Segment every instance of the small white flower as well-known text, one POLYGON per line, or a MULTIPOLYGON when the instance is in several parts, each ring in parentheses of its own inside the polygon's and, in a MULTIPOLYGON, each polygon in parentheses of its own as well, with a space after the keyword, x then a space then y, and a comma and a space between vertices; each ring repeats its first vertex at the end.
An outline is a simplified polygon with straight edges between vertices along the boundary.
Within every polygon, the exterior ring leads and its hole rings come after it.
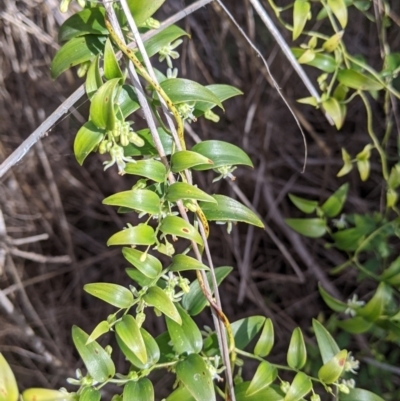
POLYGON ((172 69, 173 68, 172 59, 176 59, 180 56, 178 52, 174 50, 177 47, 183 42, 180 38, 173 43, 170 43, 159 50, 159 61, 161 62, 165 60, 166 60, 168 67, 172 69))
POLYGON ((124 155, 124 151, 122 147, 116 144, 110 149, 110 152, 111 160, 103 163, 105 167, 104 166, 104 170, 106 170, 110 167, 116 163, 119 171, 119 174, 122 175, 125 173, 126 162, 131 162, 136 163, 136 161, 130 157, 128 157, 124 155))
POLYGON ((356 315, 356 310, 360 307, 361 307, 366 303, 363 301, 359 301, 358 298, 357 294, 354 294, 352 298, 347 301, 348 308, 343 312, 353 317, 356 315))
POLYGON ((344 369, 346 372, 350 372, 354 374, 358 374, 357 373, 355 370, 359 369, 360 364, 361 363, 357 360, 349 353, 349 354, 345 363, 345 365, 344 369))

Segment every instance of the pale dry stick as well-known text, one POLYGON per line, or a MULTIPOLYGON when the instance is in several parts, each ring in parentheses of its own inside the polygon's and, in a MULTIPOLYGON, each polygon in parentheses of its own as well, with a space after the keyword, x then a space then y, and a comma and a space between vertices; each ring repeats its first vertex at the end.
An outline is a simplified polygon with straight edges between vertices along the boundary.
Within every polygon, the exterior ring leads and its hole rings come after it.
POLYGON ((14 246, 19 246, 23 245, 37 242, 49 239, 49 235, 46 233, 42 234, 40 234, 28 237, 16 239, 11 238, 7 238, 7 243, 14 246))
MULTIPOLYGON (((70 108, 85 94, 84 83, 79 88, 48 117, 36 130, 32 132, 26 140, 0 164, 0 179, 6 174, 8 170, 22 160, 22 159, 39 139, 45 136, 63 115, 67 113, 70 108)), ((142 38, 144 40, 150 39, 167 27, 171 25, 211 2, 213 0, 198 0, 198 1, 189 6, 162 22, 160 28, 145 33, 142 38)), ((132 49, 135 44, 133 43, 128 46, 132 49)))
POLYGON ((53 256, 48 256, 30 252, 20 250, 17 248, 8 248, 9 253, 15 256, 25 259, 40 263, 64 264, 71 264, 71 259, 69 255, 53 256))

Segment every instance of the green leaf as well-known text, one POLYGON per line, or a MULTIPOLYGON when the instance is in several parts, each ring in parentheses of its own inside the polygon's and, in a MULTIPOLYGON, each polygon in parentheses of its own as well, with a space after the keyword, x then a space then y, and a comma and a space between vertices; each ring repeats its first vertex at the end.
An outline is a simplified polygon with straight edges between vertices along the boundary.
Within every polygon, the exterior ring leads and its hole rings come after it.
POLYGON ((217 202, 217 204, 213 203, 204 203, 202 202, 199 204, 208 221, 219 221, 242 222, 262 228, 265 227, 263 223, 253 211, 234 199, 223 195, 213 195, 213 197, 217 202))
POLYGON ((109 130, 113 130, 114 128, 116 119, 114 107, 114 99, 115 89, 120 81, 119 77, 108 81, 101 86, 95 94, 92 99, 90 110, 90 118, 97 127, 102 128, 109 130))
MULTIPOLYGON (((315 57, 306 64, 328 73, 333 73, 336 69, 337 65, 336 61, 334 57, 330 55, 321 53, 315 53, 315 57)), ((304 54, 306 50, 299 48, 291 48, 292 52, 297 59, 298 59, 304 54)))
POLYGON ((239 349, 244 349, 250 342, 259 332, 263 326, 266 318, 262 316, 251 316, 247 318, 241 319, 231 324, 231 328, 235 339, 235 346, 239 349))
POLYGON ((337 48, 339 45, 344 33, 344 31, 339 31, 324 42, 323 47, 324 50, 330 53, 334 52, 337 48))
MULTIPOLYGON (((67 401, 71 400, 69 395, 61 391, 42 388, 30 388, 22 392, 22 400, 25 401, 67 401)), ((10 401, 8 398, 6 401, 10 401)))
POLYGON ((289 197, 292 202, 297 208, 303 212, 308 214, 313 213, 318 205, 318 203, 319 202, 306 199, 290 194, 289 193, 289 197))
MULTIPOLYGON (((187 310, 190 315, 195 316, 199 314, 204 309, 208 302, 204 295, 202 291, 199 283, 197 279, 191 283, 189 293, 185 294, 182 300, 182 306, 187 310)), ((225 266, 221 267, 218 267, 214 269, 215 274, 218 285, 226 278, 233 269, 232 267, 225 266)), ((208 283, 209 283, 211 289, 213 288, 211 276, 209 272, 206 273, 208 283)), ((212 295, 214 292, 212 289, 212 295)))
POLYGON ((346 200, 349 187, 349 183, 345 183, 335 192, 329 197, 321 207, 322 210, 326 216, 332 218, 337 216, 341 212, 343 207, 346 200))
POLYGON ((148 287, 154 285, 154 279, 148 277, 135 268, 127 268, 125 270, 128 276, 138 284, 142 287, 148 287))
POLYGON ((76 135, 74 142, 74 154, 78 163, 79 163, 81 166, 86 158, 102 140, 106 130, 96 127, 92 121, 87 121, 79 130, 76 135))
POLYGON ((172 260, 172 264, 168 267, 169 270, 174 272, 178 272, 190 270, 209 270, 209 267, 198 261, 198 260, 183 254, 179 254, 174 256, 172 260))
POLYGON ((366 234, 365 230, 361 228, 355 227, 353 228, 345 229, 332 234, 332 238, 334 239, 335 243, 335 247, 341 250, 345 250, 349 251, 356 250, 364 238, 366 234))
POLYGON ((102 51, 105 40, 105 37, 101 37, 93 35, 89 35, 82 37, 77 37, 70 40, 59 49, 52 61, 51 66, 51 75, 54 80, 61 74, 68 69, 79 64, 89 61, 102 51))
POLYGON ((321 367, 318 372, 318 378, 323 382, 327 384, 331 384, 337 381, 342 374, 344 370, 346 360, 348 354, 347 350, 341 350, 332 358, 321 367))
POLYGON ((19 395, 17 383, 14 375, 9 365, 2 354, 0 352, 0 401, 18 401, 19 395))
POLYGON ((107 80, 110 80, 116 78, 123 78, 123 75, 118 63, 113 47, 109 38, 107 38, 105 45, 103 62, 104 64, 103 69, 104 67, 104 75, 107 80))
POLYGON ((86 346, 95 340, 96 340, 102 335, 110 331, 110 326, 108 322, 106 321, 101 321, 95 328, 90 335, 87 341, 86 346))
POLYGON ((196 399, 192 397, 190 392, 189 391, 186 387, 181 385, 175 390, 167 397, 166 401, 196 401, 196 399))
POLYGON ((131 363, 135 366, 140 369, 147 369, 155 365, 159 361, 160 357, 160 350, 154 338, 144 329, 140 328, 141 334, 146 347, 147 361, 143 364, 134 353, 130 350, 116 333, 116 338, 118 345, 122 352, 129 361, 131 363))
POLYGON ((235 386, 235 391, 236 401, 282 401, 285 395, 280 389, 279 387, 272 385, 267 388, 265 388, 256 393, 252 395, 246 395, 250 384, 249 380, 244 382, 240 383, 235 386))
POLYGON ((150 214, 151 215, 156 215, 160 213, 160 208, 161 204, 160 199, 156 193, 150 190, 144 189, 136 189, 117 193, 108 197, 104 199, 102 203, 108 205, 125 207, 150 214))
POLYGON ((213 161, 206 157, 198 153, 191 151, 177 151, 172 155, 171 160, 171 168, 172 172, 176 173, 184 170, 192 168, 197 165, 203 165, 207 164, 213 166, 213 161))
POLYGON ((309 17, 311 6, 308 1, 301 0, 297 0, 294 2, 293 15, 293 25, 292 40, 296 40, 301 34, 309 17))
POLYGON ((209 140, 207 141, 203 141, 193 146, 192 151, 202 155, 213 162, 211 163, 207 162, 199 165, 198 164, 193 166, 193 170, 203 170, 216 169, 224 166, 245 165, 253 168, 253 163, 247 154, 241 149, 235 145, 223 141, 213 140, 209 140))
POLYGON ((179 200, 186 199, 192 199, 200 201, 207 202, 218 203, 214 198, 198 188, 193 185, 187 183, 181 182, 176 182, 169 186, 165 197, 166 201, 175 202, 179 200))
MULTIPOLYGON (((101 392, 91 387, 85 387, 80 396, 79 401, 100 401, 101 399, 101 392)), ((53 397, 51 400, 53 401, 53 397)))
POLYGON ((167 317, 166 320, 168 331, 175 351, 179 354, 186 354, 198 353, 202 350, 203 344, 202 335, 197 325, 182 307, 178 304, 176 304, 177 309, 183 323, 179 324, 167 317))
POLYGON ((135 400, 146 401, 154 401, 154 389, 151 381, 148 378, 144 377, 136 381, 129 381, 124 387, 123 396, 122 401, 131 401, 135 400))
MULTIPOLYGON (((183 36, 189 36, 187 32, 186 32, 177 25, 171 25, 164 29, 159 33, 144 42, 144 44, 148 57, 151 57, 156 54, 165 46, 166 46, 177 39, 183 36)), ((142 60, 142 56, 138 56, 139 59, 142 60)))
POLYGON ((389 303, 391 295, 391 291, 389 286, 385 283, 381 282, 378 286, 377 290, 374 295, 368 303, 364 307, 357 309, 357 315, 364 317, 367 321, 373 322, 379 318, 384 312, 385 304, 389 303))
POLYGON ((347 7, 344 0, 328 0, 327 3, 331 10, 338 20, 342 28, 345 28, 347 24, 348 20, 348 18, 347 7))
POLYGON ((344 122, 344 118, 343 109, 342 109, 340 104, 336 98, 332 97, 331 97, 326 100, 322 101, 322 106, 326 113, 330 116, 338 130, 342 127, 344 122))
POLYGON ((216 95, 211 91, 202 85, 196 82, 187 79, 177 78, 170 78, 172 79, 167 79, 160 83, 160 85, 174 104, 200 101, 215 104, 223 109, 222 104, 216 95))
POLYGON ((139 109, 140 107, 138 99, 134 89, 131 85, 123 85, 119 90, 118 98, 115 100, 115 104, 114 108, 120 120, 124 120, 131 114, 139 109))
POLYGON ((321 237, 325 234, 327 229, 325 220, 318 218, 309 218, 305 219, 299 218, 292 218, 288 219, 285 219, 286 224, 290 227, 295 231, 307 237, 313 238, 317 238, 321 237))
POLYGON ((285 396, 284 401, 296 401, 300 400, 310 392, 313 386, 310 378, 303 372, 296 373, 296 375, 286 395, 285 396))
POLYGON ((176 354, 174 350, 172 345, 170 336, 168 332, 168 331, 163 332, 163 333, 156 337, 156 341, 159 347, 160 351, 160 359, 159 363, 171 362, 176 360, 176 354))
POLYGON ((300 328, 296 327, 293 332, 291 338, 287 355, 287 362, 289 367, 296 370, 303 368, 307 360, 307 353, 304 341, 303 335, 300 328))
POLYGON ((349 395, 341 392, 340 394, 339 392, 339 401, 384 401, 384 399, 377 395, 367 390, 356 388, 354 389, 350 389, 349 395))
POLYGON ((215 401, 216 399, 211 375, 203 359, 198 354, 191 354, 184 360, 179 362, 176 366, 176 371, 177 377, 189 391, 196 401, 215 401))
POLYGON ((99 61, 100 55, 97 55, 91 64, 86 75, 85 88, 88 98, 91 99, 96 92, 101 86, 103 83, 100 72, 99 63, 99 61))
POLYGON ((147 0, 128 0, 127 3, 137 25, 140 26, 158 10, 165 1, 166 0, 153 0, 150 2, 147 0))
POLYGON ((338 72, 337 78, 340 83, 348 87, 356 90, 377 91, 383 89, 383 85, 379 82, 375 80, 375 78, 368 76, 358 71, 351 69, 343 69, 338 72))
POLYGON ((345 311, 348 307, 346 303, 336 299, 324 290, 320 283, 319 283, 318 287, 320 294, 324 301, 327 305, 329 307, 334 311, 340 313, 345 311))
POLYGON ((114 245, 153 245, 155 242, 155 233, 153 228, 145 224, 140 224, 135 227, 129 227, 113 235, 107 242, 107 246, 114 245))
POLYGON ((146 294, 142 298, 147 304, 156 308, 161 312, 174 321, 179 324, 182 324, 182 320, 180 315, 175 305, 163 290, 156 286, 154 286, 149 288, 146 294))
POLYGON ((118 308, 124 309, 130 307, 133 303, 134 298, 132 292, 126 288, 120 285, 109 283, 89 283, 84 286, 84 291, 118 308))
POLYGON ((168 216, 163 219, 159 228, 162 233, 167 235, 171 235, 188 239, 195 242, 200 245, 203 245, 203 241, 199 233, 190 223, 186 222, 183 218, 175 216, 168 216))
POLYGON ((331 360, 335 355, 339 353, 340 349, 331 335, 319 321, 313 319, 313 327, 317 340, 318 345, 322 360, 324 364, 331 360))
POLYGON ((268 362, 263 360, 259 365, 253 378, 246 392, 246 396, 251 396, 261 391, 270 386, 276 378, 278 373, 277 369, 268 362))
POLYGON ((115 328, 116 332, 121 340, 138 358, 144 365, 148 358, 144 341, 141 333, 140 328, 133 316, 129 315, 124 315, 120 321, 116 323, 115 328))
POLYGON ((167 173, 165 166, 161 162, 151 159, 145 160, 140 160, 135 163, 128 163, 125 169, 125 173, 132 174, 151 179, 151 180, 159 183, 164 182, 167 173))
POLYGON ((90 375, 94 380, 101 383, 111 378, 115 375, 115 367, 110 355, 95 341, 94 341, 87 345, 86 344, 89 337, 85 332, 78 327, 74 325, 72 329, 72 337, 74 344, 90 375))
POLYGON ((124 247, 122 250, 123 255, 127 261, 137 268, 140 272, 150 279, 154 279, 160 275, 162 270, 162 265, 160 261, 155 257, 149 254, 141 252, 135 249, 131 248, 124 247))
POLYGON ((265 357, 268 356, 274 344, 274 330, 272 321, 269 317, 265 321, 262 332, 258 341, 254 349, 254 354, 261 357, 265 357))
POLYGON ((367 320, 360 316, 358 316, 342 321, 338 322, 338 326, 344 330, 350 333, 355 334, 361 334, 367 332, 372 326, 372 322, 367 321, 367 320))
POLYGON ((66 20, 61 26, 59 30, 58 39, 61 42, 67 41, 76 37, 90 34, 101 35, 108 35, 108 31, 105 25, 104 19, 105 17, 105 11, 103 7, 95 7, 93 8, 88 8, 76 13, 66 20))
POLYGON ((381 274, 380 279, 391 285, 396 287, 400 285, 400 256, 395 259, 385 271, 381 274))

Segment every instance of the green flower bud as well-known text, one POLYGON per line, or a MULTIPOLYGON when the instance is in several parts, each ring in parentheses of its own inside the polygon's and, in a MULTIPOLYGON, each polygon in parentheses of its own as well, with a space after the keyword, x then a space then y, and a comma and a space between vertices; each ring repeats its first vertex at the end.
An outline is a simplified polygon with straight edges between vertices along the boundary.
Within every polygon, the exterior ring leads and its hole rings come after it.
POLYGON ((138 147, 143 147, 145 143, 143 139, 136 133, 134 132, 130 132, 128 138, 129 138, 129 142, 137 146, 138 147))
POLYGON ((123 133, 122 133, 120 137, 120 144, 124 147, 126 146, 130 143, 127 135, 123 133))
POLYGON ((318 394, 314 394, 310 397, 310 401, 321 401, 321 399, 319 395, 318 394))
POLYGON ((213 122, 218 123, 220 119, 221 118, 210 109, 208 110, 206 110, 206 112, 204 114, 205 119, 209 120, 213 122))
POLYGON ((105 154, 107 151, 107 146, 108 142, 107 140, 103 140, 99 145, 99 146, 98 150, 99 154, 105 154))
POLYGON ((60 8, 59 8, 61 13, 66 13, 68 10, 69 5, 71 1, 72 0, 62 0, 60 4, 60 8))
POLYGON ((288 391, 290 387, 290 383, 286 381, 282 381, 280 385, 280 390, 281 388, 282 392, 286 394, 288 391))
POLYGON ((85 8, 86 4, 86 1, 84 0, 77 0, 77 4, 78 3, 80 7, 85 8))
POLYGON ((77 72, 78 77, 83 78, 86 74, 90 66, 90 61, 89 61, 81 64, 78 69, 77 72))

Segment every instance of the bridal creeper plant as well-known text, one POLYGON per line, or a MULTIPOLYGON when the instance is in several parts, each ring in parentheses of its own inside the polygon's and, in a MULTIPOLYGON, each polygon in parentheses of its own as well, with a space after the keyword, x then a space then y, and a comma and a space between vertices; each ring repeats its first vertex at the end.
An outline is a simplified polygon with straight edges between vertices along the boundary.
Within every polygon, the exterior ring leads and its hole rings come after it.
MULTIPOLYGON (((88 334, 75 325, 72 329, 73 342, 85 366, 84 373, 77 369, 76 378, 67 379, 76 391, 30 388, 20 395, 13 373, 0 353, 0 401, 60 401, 65 400, 100 401, 104 387, 111 383, 121 387, 121 391, 112 397, 113 401, 151 401, 155 399, 152 381, 152 371, 164 369, 177 378, 166 401, 212 401, 218 398, 241 401, 319 401, 319 393, 330 394, 340 401, 383 401, 380 397, 368 391, 356 388, 348 372, 354 373, 358 364, 346 349, 341 349, 321 323, 315 319, 312 324, 322 362, 316 372, 311 372, 302 332, 298 327, 293 331, 287 354, 287 366, 270 363, 268 357, 274 346, 274 328, 271 320, 261 316, 253 316, 230 323, 219 305, 217 287, 233 269, 226 266, 213 268, 207 242, 210 222, 236 223, 240 221, 263 228, 262 222, 253 212, 235 200, 219 194, 210 195, 192 183, 191 171, 215 170, 217 179, 233 179, 232 171, 239 165, 252 167, 251 160, 241 149, 227 142, 213 140, 200 142, 188 150, 184 139, 184 124, 203 118, 218 122, 214 108, 223 109, 222 102, 242 92, 228 85, 204 85, 178 77, 172 61, 180 56, 177 49, 187 33, 175 25, 168 26, 146 40, 143 45, 146 55, 125 44, 133 40, 131 16, 144 36, 161 25, 151 17, 165 0, 138 0, 109 4, 107 9, 98 3, 80 0, 83 10, 70 17, 60 28, 59 39, 63 44, 52 62, 52 74, 54 78, 73 66, 78 66, 78 76, 86 76, 85 87, 90 102, 89 119, 79 130, 74 141, 74 153, 80 165, 91 152, 105 155, 104 170, 113 169, 120 175, 133 175, 138 179, 132 188, 107 197, 103 204, 118 207, 119 213, 137 214, 142 223, 131 224, 108 239, 108 246, 123 246, 122 252, 129 266, 125 271, 131 282, 124 286, 111 283, 92 283, 84 286, 86 292, 115 307, 115 312, 104 319, 88 334), (156 119, 158 129, 149 128, 135 130, 134 119, 147 103, 156 119), (149 312, 165 320, 167 330, 154 337, 144 327, 149 312), (217 320, 215 330, 198 327, 193 318, 209 306, 217 320), (157 56, 168 65, 167 74, 147 68, 147 57, 157 56), (242 375, 247 360, 255 360, 259 364, 252 379, 244 382, 242 375), (122 353, 127 361, 123 370, 117 373, 112 357, 112 353, 122 353), (100 345, 106 332, 115 338, 118 349, 100 345), (129 82, 126 66, 130 61, 133 66, 133 87, 129 82), (139 75, 147 87, 142 92, 134 73, 139 75), (194 271, 198 279, 190 281, 185 274, 194 271), (164 254, 170 261, 163 265, 158 257, 164 254), (124 3, 129 7, 129 16, 123 9, 124 3), (117 62, 122 52, 123 62, 117 62), (203 252, 207 261, 203 264, 203 252)), ((292 197, 296 205, 308 212, 317 212, 319 217, 312 221, 289 222, 295 229, 306 223, 317 235, 327 232, 326 217, 335 217, 340 211, 348 187, 343 187, 321 207, 315 203, 292 197)), ((350 305, 334 300, 323 291, 324 298, 337 309, 345 308, 366 321, 382 319, 383 306, 388 298, 388 282, 381 285, 373 299, 362 309, 355 301, 350 305)), ((322 105, 339 126, 337 116, 331 110, 344 111, 345 100, 330 96, 328 92, 322 105)), ((365 83, 388 86, 384 79, 367 78, 357 69, 347 69, 344 75, 347 81, 355 77, 365 83)), ((309 11, 298 14, 298 8, 308 8, 308 2, 295 1, 295 30, 300 32, 309 11)), ((316 38, 304 51, 320 57, 316 38)), ((336 35, 328 49, 341 48, 340 35, 336 35)), ((67 10, 70 0, 62 0, 61 9, 67 10)), ((335 67, 335 80, 341 73, 341 67, 335 67)), ((323 4, 331 20, 333 10, 323 4)), ((387 229, 379 231, 384 236, 391 226, 386 224, 387 229)), ((364 241, 362 251, 372 241, 364 241)), ((341 93, 347 93, 342 82, 341 93)))

